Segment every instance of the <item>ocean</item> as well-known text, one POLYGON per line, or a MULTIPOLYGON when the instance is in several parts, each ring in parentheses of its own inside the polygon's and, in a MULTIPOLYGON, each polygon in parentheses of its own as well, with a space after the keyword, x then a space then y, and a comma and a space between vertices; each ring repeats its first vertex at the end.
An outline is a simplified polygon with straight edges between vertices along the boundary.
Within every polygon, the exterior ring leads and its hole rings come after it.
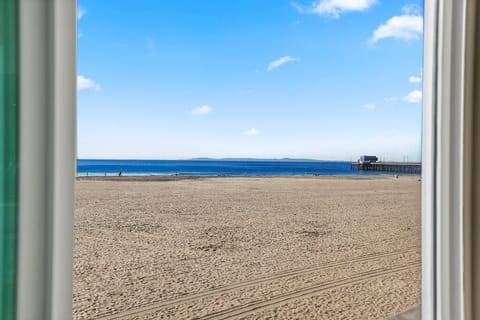
POLYGON ((93 175, 91 176, 117 175, 121 172, 124 175, 175 175, 216 176, 261 176, 284 175, 340 175, 344 176, 361 175, 383 175, 392 173, 368 171, 360 171, 352 169, 350 162, 327 161, 283 160, 96 160, 78 159, 77 164, 78 176, 93 175))

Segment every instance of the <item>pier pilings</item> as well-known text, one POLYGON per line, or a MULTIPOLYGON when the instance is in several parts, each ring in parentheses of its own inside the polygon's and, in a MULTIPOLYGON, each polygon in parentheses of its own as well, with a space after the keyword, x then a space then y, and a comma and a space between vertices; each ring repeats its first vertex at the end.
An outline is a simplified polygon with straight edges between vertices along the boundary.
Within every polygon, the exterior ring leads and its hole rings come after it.
POLYGON ((368 163, 352 162, 351 167, 353 170, 370 171, 390 172, 394 173, 413 174, 421 174, 421 163, 417 163, 409 162, 411 163, 389 162, 380 162, 368 163))

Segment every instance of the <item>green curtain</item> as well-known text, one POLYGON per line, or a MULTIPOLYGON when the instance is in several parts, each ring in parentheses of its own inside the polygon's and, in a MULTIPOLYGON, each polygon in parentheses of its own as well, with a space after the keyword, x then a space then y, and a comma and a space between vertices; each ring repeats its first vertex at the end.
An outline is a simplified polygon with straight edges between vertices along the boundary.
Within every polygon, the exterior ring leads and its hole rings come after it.
POLYGON ((17 156, 17 40, 17 0, 0 0, 0 320, 14 320, 15 314, 15 268, 16 246, 16 204, 17 156))

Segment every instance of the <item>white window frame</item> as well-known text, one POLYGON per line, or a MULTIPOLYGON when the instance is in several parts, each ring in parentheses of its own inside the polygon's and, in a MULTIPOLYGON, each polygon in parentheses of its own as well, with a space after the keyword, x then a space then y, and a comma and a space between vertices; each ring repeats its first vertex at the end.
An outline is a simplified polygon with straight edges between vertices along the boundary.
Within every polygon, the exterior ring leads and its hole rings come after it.
POLYGON ((471 97, 474 92, 473 73, 475 62, 472 45, 476 27, 477 14, 475 10, 476 0, 425 0, 424 26, 423 148, 422 201, 422 319, 453 320, 470 320, 475 318, 472 314, 472 287, 470 283, 475 270, 471 265, 471 253, 476 242, 472 242, 470 222, 473 212, 468 199, 475 179, 471 180, 472 164, 470 157, 475 148, 471 137, 472 126, 470 120, 473 106, 471 97))
MULTIPOLYGON (((45 319, 64 320, 72 318, 73 219, 74 207, 74 182, 76 163, 76 0, 19 0, 20 57, 19 128, 19 193, 17 273, 17 319, 36 320, 45 319)), ((468 283, 472 276, 470 265, 472 246, 469 229, 464 226, 472 217, 463 209, 469 207, 464 196, 470 194, 471 181, 467 177, 472 165, 463 155, 472 153, 473 143, 466 131, 473 126, 464 121, 471 112, 472 101, 466 93, 472 94, 471 74, 466 67, 474 61, 473 49, 466 46, 466 39, 473 38, 476 23, 467 23, 475 20, 475 0, 425 0, 424 20, 423 155, 422 198, 422 320, 471 320, 471 287, 468 283)))
POLYGON ((72 318, 73 237, 74 185, 76 170, 76 24, 76 0, 18 0, 19 20, 19 187, 17 242, 17 281, 16 318, 24 320, 67 320, 72 318))

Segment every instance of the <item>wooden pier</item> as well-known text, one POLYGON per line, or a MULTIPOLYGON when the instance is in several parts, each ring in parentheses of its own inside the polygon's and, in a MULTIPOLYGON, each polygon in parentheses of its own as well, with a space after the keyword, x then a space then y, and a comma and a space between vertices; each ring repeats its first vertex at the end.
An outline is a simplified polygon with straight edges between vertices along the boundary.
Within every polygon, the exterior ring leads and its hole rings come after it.
POLYGON ((421 163, 413 162, 376 162, 368 163, 352 162, 351 166, 353 170, 377 171, 398 173, 409 174, 421 174, 421 163))

